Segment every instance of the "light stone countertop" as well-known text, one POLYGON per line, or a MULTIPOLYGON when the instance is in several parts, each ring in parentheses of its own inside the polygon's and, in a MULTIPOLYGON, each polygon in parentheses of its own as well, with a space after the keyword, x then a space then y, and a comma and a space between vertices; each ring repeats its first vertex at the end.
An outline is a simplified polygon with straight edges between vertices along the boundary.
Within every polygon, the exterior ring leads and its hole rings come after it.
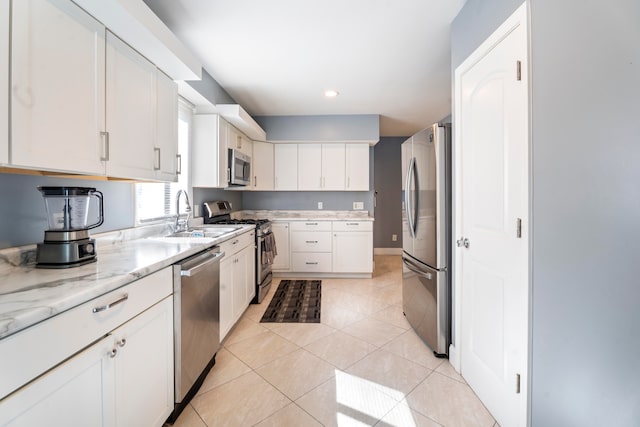
POLYGON ((342 211, 320 210, 245 210, 232 213, 233 217, 244 218, 267 218, 273 221, 313 221, 317 220, 332 221, 347 220, 370 221, 374 221, 374 219, 367 210, 357 211, 342 211))
POLYGON ((0 339, 40 322, 173 264, 196 253, 243 233, 254 229, 254 226, 241 226, 238 230, 218 238, 178 238, 174 240, 169 238, 159 239, 153 237, 168 234, 162 229, 148 229, 144 232, 134 229, 93 236, 96 240, 97 261, 83 266, 65 269, 41 269, 35 267, 35 245, 0 250, 0 339))

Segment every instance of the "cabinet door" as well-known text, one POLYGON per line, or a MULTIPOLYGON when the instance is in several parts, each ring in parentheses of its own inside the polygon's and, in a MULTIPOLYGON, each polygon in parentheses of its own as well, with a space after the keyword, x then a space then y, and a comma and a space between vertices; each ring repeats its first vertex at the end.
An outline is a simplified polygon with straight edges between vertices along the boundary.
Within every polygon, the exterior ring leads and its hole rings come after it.
POLYGON ((270 143, 255 141, 253 143, 253 151, 252 164, 254 175, 253 186, 253 190, 260 191, 268 191, 274 189, 274 145, 270 143))
POLYGON ((157 176, 154 167, 154 142, 156 122, 155 112, 156 98, 156 67, 114 35, 107 31, 107 88, 106 103, 107 107, 106 122, 109 135, 109 158, 107 166, 107 175, 117 177, 148 179, 153 179, 157 176))
POLYGON ((255 296, 256 292, 256 281, 255 274, 256 264, 255 253, 255 249, 254 245, 251 245, 242 250, 246 255, 245 273, 246 281, 246 295, 245 308, 249 305, 255 296))
POLYGON ((22 0, 13 2, 11 65, 11 164, 18 166, 95 174, 103 174, 105 166, 101 159, 103 144, 100 132, 105 130, 105 101, 104 97, 105 77, 105 27, 70 1, 60 0, 44 1, 22 0))
POLYGON ((157 176, 160 180, 167 181, 177 181, 178 147, 178 91, 177 84, 170 78, 157 69, 157 106, 155 148, 157 176))
POLYGON ((274 170, 275 180, 274 187, 276 191, 298 190, 298 145, 294 144, 274 144, 274 170))
POLYGON ((220 264, 220 340, 222 341, 233 325, 234 321, 233 316, 233 282, 234 264, 235 256, 225 255, 220 264))
POLYGON ((192 185, 195 187, 206 187, 225 188, 228 184, 228 160, 226 143, 228 128, 228 124, 219 115, 213 114, 197 114, 193 116, 193 151, 191 156, 192 176, 192 185))
POLYGON ((333 237, 333 272, 340 273, 372 273, 373 269, 373 245, 372 232, 334 232, 333 237))
POLYGON ((108 356, 112 348, 112 338, 106 337, 80 353, 43 375, 8 397, 0 401, 0 418, 3 426, 114 426, 114 360, 108 356))
POLYGON ((174 399, 173 326, 173 304, 172 297, 168 297, 115 330, 112 334, 113 343, 117 353, 113 359, 115 363, 116 393, 116 426, 161 426, 173 410, 174 399))
POLYGON ((10 62, 9 49, 9 29, 10 27, 9 0, 0 1, 0 62, 2 69, 0 73, 0 165, 9 163, 9 128, 8 121, 9 113, 8 109, 9 103, 9 66, 10 62))
POLYGON ((248 275, 248 266, 249 260, 246 248, 236 254, 234 262, 233 279, 233 322, 235 323, 241 316, 248 304, 247 283, 251 279, 248 275))
POLYGON ((369 148, 368 144, 346 144, 346 191, 369 191, 369 148))
POLYGON ((322 189, 326 191, 341 191, 345 190, 345 144, 322 144, 322 168, 323 184, 322 189))
POLYGON ((298 190, 303 191, 316 191, 322 189, 322 144, 298 144, 298 168, 299 172, 298 177, 298 190))
POLYGON ((276 243, 276 247, 278 255, 275 256, 272 268, 275 271, 288 271, 290 268, 290 242, 289 238, 290 234, 289 223, 280 223, 274 222, 272 225, 272 231, 274 235, 276 243))

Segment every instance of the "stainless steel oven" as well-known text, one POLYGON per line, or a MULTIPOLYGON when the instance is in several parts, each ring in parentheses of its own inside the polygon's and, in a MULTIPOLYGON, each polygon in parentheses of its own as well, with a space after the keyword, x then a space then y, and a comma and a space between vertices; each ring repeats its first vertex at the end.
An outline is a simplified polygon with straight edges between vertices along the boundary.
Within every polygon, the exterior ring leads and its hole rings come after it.
POLYGON ((250 184, 251 174, 251 157, 234 149, 228 149, 228 157, 229 173, 228 180, 230 185, 246 186, 250 184))
POLYGON ((272 279, 272 270, 273 258, 277 253, 274 239, 271 227, 271 222, 267 219, 231 219, 230 215, 232 211, 230 202, 226 201, 213 201, 204 203, 204 223, 227 224, 250 224, 255 225, 256 229, 256 254, 255 258, 256 262, 255 273, 256 295, 251 303, 260 303, 269 290, 272 279))

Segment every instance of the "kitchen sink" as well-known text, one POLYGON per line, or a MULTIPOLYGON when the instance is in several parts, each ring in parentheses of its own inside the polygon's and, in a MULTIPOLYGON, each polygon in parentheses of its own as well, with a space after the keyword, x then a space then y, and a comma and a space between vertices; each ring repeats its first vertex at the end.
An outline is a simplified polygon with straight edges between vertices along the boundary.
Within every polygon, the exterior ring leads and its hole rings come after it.
POLYGON ((204 228, 193 229, 185 231, 173 233, 165 237, 184 237, 203 238, 201 237, 210 238, 216 238, 226 234, 231 233, 239 229, 241 227, 202 227, 204 228))

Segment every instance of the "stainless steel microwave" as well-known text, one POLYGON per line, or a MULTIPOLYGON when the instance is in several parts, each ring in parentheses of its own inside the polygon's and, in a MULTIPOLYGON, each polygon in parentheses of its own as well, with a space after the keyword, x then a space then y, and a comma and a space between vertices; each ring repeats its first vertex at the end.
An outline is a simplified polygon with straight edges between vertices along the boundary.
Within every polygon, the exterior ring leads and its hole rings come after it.
POLYGON ((229 172, 228 177, 229 185, 245 186, 250 184, 251 176, 251 157, 234 149, 228 149, 228 158, 229 172))

